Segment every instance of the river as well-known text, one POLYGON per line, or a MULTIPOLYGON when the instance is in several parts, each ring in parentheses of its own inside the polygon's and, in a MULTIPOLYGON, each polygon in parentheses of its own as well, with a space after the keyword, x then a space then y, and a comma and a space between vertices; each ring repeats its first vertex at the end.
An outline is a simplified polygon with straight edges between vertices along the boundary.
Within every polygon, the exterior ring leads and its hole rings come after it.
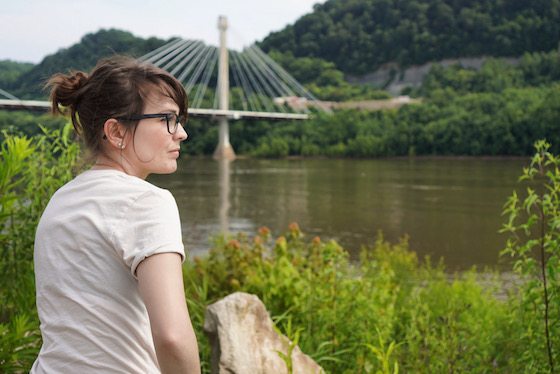
POLYGON ((505 220, 501 215, 503 205, 514 190, 525 190, 517 181, 523 167, 529 164, 529 159, 477 158, 409 158, 387 159, 239 159, 229 162, 195 158, 179 159, 179 169, 174 175, 150 176, 150 181, 171 191, 177 200, 181 216, 183 233, 187 249, 191 256, 203 255, 211 246, 210 238, 225 230, 232 233, 244 232, 252 237, 262 225, 271 229, 273 237, 281 236, 291 222, 297 222, 308 239, 318 236, 324 241, 334 239, 349 252, 352 260, 357 260, 362 246, 374 243, 380 230, 386 240, 395 243, 407 233, 411 249, 422 259, 426 254, 437 260, 442 257, 449 271, 469 269, 475 264, 479 269, 489 266, 507 269, 499 258, 499 252, 504 248, 507 236, 498 232, 505 220))

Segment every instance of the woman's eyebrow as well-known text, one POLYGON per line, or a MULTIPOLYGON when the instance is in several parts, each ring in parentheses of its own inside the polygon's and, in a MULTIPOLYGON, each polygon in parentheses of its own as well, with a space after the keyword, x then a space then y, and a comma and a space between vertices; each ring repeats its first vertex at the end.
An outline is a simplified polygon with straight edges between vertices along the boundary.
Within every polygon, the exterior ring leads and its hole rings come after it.
POLYGON ((170 109, 166 109, 162 110, 155 114, 177 114, 178 116, 178 112, 176 110, 170 109))

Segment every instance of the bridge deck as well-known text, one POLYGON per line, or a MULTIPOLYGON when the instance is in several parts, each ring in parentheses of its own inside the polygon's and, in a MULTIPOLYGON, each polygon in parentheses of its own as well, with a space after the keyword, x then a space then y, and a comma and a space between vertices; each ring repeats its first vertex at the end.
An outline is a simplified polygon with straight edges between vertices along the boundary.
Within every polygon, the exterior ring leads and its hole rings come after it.
MULTIPOLYGON (((304 120, 309 118, 308 114, 285 113, 262 112, 231 110, 207 109, 189 108, 189 116, 212 117, 223 117, 236 120, 239 119, 265 119, 288 120, 304 120)), ((45 111, 50 108, 51 103, 47 101, 25 100, 18 100, 0 99, 0 109, 15 110, 28 110, 45 111)))

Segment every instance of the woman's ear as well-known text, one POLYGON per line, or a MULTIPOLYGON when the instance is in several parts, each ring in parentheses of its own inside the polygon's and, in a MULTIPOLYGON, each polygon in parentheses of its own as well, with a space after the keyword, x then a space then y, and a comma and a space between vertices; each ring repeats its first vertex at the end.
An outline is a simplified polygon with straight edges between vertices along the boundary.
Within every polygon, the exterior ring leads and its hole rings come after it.
POLYGON ((110 118, 105 122, 104 127, 104 138, 114 147, 120 149, 124 149, 125 146, 124 139, 126 131, 124 127, 114 118, 110 118))

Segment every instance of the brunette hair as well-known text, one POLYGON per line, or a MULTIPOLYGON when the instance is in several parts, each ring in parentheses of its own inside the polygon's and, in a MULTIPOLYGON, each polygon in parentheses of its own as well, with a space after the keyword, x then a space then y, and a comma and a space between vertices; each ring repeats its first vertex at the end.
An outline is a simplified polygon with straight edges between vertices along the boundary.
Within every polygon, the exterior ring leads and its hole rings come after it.
MULTIPOLYGON (((76 132, 82 136, 92 158, 97 157, 102 149, 102 144, 104 123, 111 118, 132 116, 142 113, 148 96, 155 89, 159 89, 163 95, 170 97, 179 106, 179 114, 187 117, 188 103, 188 98, 183 86, 175 77, 151 64, 139 61, 130 57, 114 56, 100 61, 89 75, 80 71, 71 72, 67 75, 59 73, 52 76, 47 82, 45 87, 51 87, 50 97, 52 114, 66 115, 69 110, 72 123, 76 132)), ((127 122, 132 127, 137 126, 137 122, 127 122)))

